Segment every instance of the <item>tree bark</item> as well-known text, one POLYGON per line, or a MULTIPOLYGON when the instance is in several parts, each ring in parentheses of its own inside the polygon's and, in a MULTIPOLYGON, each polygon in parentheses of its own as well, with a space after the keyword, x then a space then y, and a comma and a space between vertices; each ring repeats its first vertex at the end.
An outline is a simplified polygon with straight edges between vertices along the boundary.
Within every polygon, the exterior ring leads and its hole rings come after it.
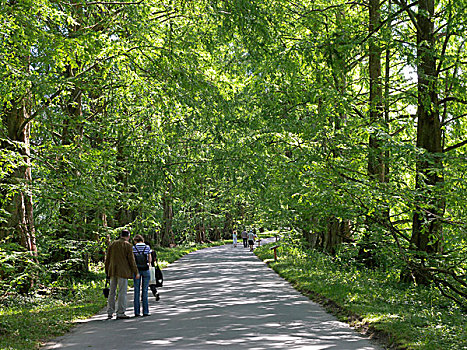
POLYGON ((440 217, 444 214, 444 202, 440 188, 443 182, 442 145, 441 147, 442 133, 438 108, 438 98, 436 90, 437 77, 436 68, 434 26, 433 18, 435 5, 434 0, 420 0, 417 18, 418 27, 417 34, 417 47, 418 63, 417 72, 418 78, 417 147, 426 151, 423 159, 417 161, 416 190, 424 192, 419 197, 413 217, 413 223, 411 243, 416 250, 430 253, 439 252, 441 248, 442 228, 440 217))
POLYGON ((35 256, 37 255, 32 196, 31 186, 32 180, 30 154, 30 131, 31 125, 28 123, 22 127, 24 123, 30 116, 30 94, 28 91, 20 101, 12 101, 12 107, 3 112, 2 120, 8 131, 9 144, 3 142, 2 148, 12 149, 20 154, 23 163, 16 168, 10 177, 5 180, 15 187, 13 197, 5 208, 9 215, 8 221, 0 227, 0 237, 3 238, 10 236, 35 256))
POLYGON ((117 168, 116 181, 119 186, 119 197, 115 211, 115 222, 116 226, 121 227, 125 226, 131 222, 131 211, 127 208, 128 198, 130 196, 128 175, 125 170, 126 168, 126 162, 127 160, 125 155, 124 142, 123 140, 119 140, 117 147, 116 162, 116 170, 117 168))
MULTIPOLYGON (((380 0, 369 0, 369 25, 368 29, 370 37, 369 42, 369 124, 373 129, 369 136, 368 153, 368 174, 370 182, 382 183, 386 182, 386 155, 381 146, 382 142, 381 138, 378 134, 381 128, 385 126, 384 115, 382 80, 381 57, 381 49, 378 36, 375 30, 380 27, 381 21, 380 8, 380 0)), ((389 218, 389 210, 386 208, 380 208, 371 214, 373 217, 367 216, 367 227, 362 242, 359 243, 359 249, 358 258, 368 266, 373 266, 373 250, 374 244, 371 237, 375 227, 375 223, 379 221, 374 216, 389 218)))
POLYGON ((231 212, 230 211, 226 211, 225 213, 224 226, 222 231, 221 238, 228 239, 229 239, 232 237, 233 227, 233 216, 231 212))
MULTIPOLYGON (((375 34, 370 38, 369 45, 369 66, 370 88, 370 94, 369 103, 370 109, 369 113, 370 125, 377 128, 383 125, 383 112, 382 89, 381 62, 381 49, 375 34)), ((371 133, 369 139, 368 172, 370 178, 381 182, 385 182, 385 171, 384 152, 381 151, 381 141, 377 134, 378 129, 376 132, 371 133)), ((375 29, 379 27, 380 23, 380 0, 369 0, 369 32, 373 33, 375 29)))
MULTIPOLYGON (((61 139, 62 146, 67 146, 82 139, 83 135, 82 114, 82 92, 80 88, 75 85, 70 91, 70 95, 65 107, 65 117, 62 130, 61 139)), ((81 231, 81 225, 77 224, 74 217, 75 210, 73 210, 72 203, 69 203, 67 194, 68 190, 67 188, 63 188, 64 192, 63 201, 60 205, 59 211, 62 224, 58 233, 59 237, 78 239, 79 237, 79 231, 81 231)), ((68 165, 66 162, 60 162, 60 173, 66 177, 69 172, 68 165)), ((76 71, 69 66, 68 65, 65 73, 68 79, 76 75, 76 71)), ((74 171, 72 176, 79 176, 78 171, 74 171)), ((82 215, 76 215, 81 220, 82 215)))
POLYGON ((308 241, 311 245, 312 248, 322 250, 334 256, 337 252, 337 248, 344 242, 348 242, 352 241, 351 234, 351 224, 350 220, 342 219, 342 220, 334 216, 332 216, 326 219, 326 223, 323 223, 321 230, 314 234, 307 235, 309 237, 308 241))
MULTIPOLYGON (((348 220, 338 218, 332 215, 326 219, 325 229, 319 229, 318 237, 312 239, 314 246, 331 254, 335 254, 339 245, 347 238, 349 238, 350 232, 345 232, 345 228, 351 224, 348 220)), ((332 73, 336 91, 344 98, 346 93, 347 85, 347 74, 349 70, 347 63, 347 57, 345 53, 339 53, 336 51, 330 55, 330 66, 332 73)), ((346 112, 339 109, 332 121, 334 125, 334 137, 342 137, 340 130, 346 126, 347 117, 346 112)), ((336 23, 339 25, 344 22, 346 13, 339 10, 336 14, 336 23)), ((342 31, 338 33, 340 37, 336 44, 340 45, 349 39, 346 32, 342 31)), ((334 157, 339 156, 340 150, 332 148, 331 152, 334 157)), ((319 100, 319 105, 322 103, 319 100)))
POLYGON ((417 159, 416 168, 416 182, 415 189, 417 194, 413 216, 412 234, 410 241, 412 249, 423 254, 415 254, 419 265, 414 265, 401 272, 401 280, 405 282, 415 281, 421 284, 430 284, 430 278, 423 267, 427 254, 435 254, 441 251, 442 235, 442 227, 441 218, 444 213, 443 181, 442 144, 441 124, 439 119, 438 100, 436 89, 437 79, 435 51, 434 20, 433 22, 435 4, 434 0, 419 0, 418 5, 418 12, 416 17, 417 25, 417 53, 418 59, 417 74, 418 78, 417 135, 417 147, 425 152, 417 159))
POLYGON ((173 231, 172 227, 173 223, 173 211, 172 200, 171 196, 173 185, 169 180, 168 189, 162 198, 163 210, 163 219, 161 231, 160 244, 161 246, 168 247, 172 243, 174 243, 173 231))
POLYGON ((202 220, 201 223, 197 224, 195 228, 196 232, 196 241, 197 243, 201 243, 206 241, 206 227, 203 219, 200 220, 202 220))

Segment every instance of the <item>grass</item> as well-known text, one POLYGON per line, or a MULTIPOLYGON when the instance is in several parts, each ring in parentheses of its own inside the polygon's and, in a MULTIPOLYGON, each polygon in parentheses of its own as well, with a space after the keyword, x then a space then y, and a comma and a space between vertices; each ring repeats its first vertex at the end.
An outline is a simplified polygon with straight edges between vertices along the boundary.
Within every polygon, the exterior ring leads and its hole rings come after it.
POLYGON ((281 276, 292 283, 299 291, 325 306, 342 320, 346 321, 381 338, 386 344, 399 349, 454 350, 467 349, 466 315, 454 304, 442 297, 438 290, 428 287, 420 287, 398 284, 398 273, 389 273, 384 271, 372 270, 349 264, 336 263, 332 258, 322 253, 302 250, 283 243, 278 250, 278 261, 274 262, 270 245, 257 248, 254 252, 281 276))
POLYGON ((53 288, 47 291, 45 295, 38 294, 27 296, 11 295, 3 300, 4 304, 0 310, 0 349, 37 349, 42 342, 65 333, 74 326, 73 321, 91 316, 96 313, 106 304, 102 292, 102 284, 94 280, 76 284, 69 289, 61 288, 53 288))
MULTIPOLYGON (((88 280, 77 282, 67 287, 61 287, 56 285, 41 291, 42 294, 37 293, 26 296, 11 294, 1 297, 0 316, 0 349, 16 350, 37 349, 45 342, 56 337, 64 334, 74 327, 76 320, 88 318, 106 306, 106 300, 102 293, 105 277, 101 263, 91 275, 88 280)), ((221 241, 204 244, 195 244, 170 248, 161 248, 157 249, 159 265, 162 268, 193 251, 213 246, 225 244, 221 241)))

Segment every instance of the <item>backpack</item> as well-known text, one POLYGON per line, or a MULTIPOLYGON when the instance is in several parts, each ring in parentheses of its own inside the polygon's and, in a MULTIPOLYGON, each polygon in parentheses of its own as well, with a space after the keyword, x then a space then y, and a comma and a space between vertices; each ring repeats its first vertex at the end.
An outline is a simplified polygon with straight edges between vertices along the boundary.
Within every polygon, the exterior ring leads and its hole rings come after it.
POLYGON ((145 249, 145 247, 143 247, 143 251, 142 252, 138 250, 138 249, 135 244, 135 249, 137 252, 138 253, 134 253, 135 260, 137 267, 139 271, 144 271, 149 269, 148 264, 147 254, 144 253, 145 249))

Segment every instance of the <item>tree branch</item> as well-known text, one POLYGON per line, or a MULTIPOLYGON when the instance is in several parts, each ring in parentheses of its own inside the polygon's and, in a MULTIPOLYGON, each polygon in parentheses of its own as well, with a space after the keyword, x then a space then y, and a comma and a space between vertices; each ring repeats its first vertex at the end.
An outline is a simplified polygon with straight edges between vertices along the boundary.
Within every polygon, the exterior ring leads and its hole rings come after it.
POLYGON ((419 29, 420 31, 417 20, 416 20, 414 12, 409 9, 414 5, 418 5, 418 1, 416 1, 413 3, 409 5, 408 6, 406 0, 395 0, 395 1, 398 5, 402 7, 403 5, 403 11, 406 11, 409 16, 410 19, 418 31, 419 29))
POLYGON ((448 120, 443 122, 441 125, 442 126, 444 126, 458 119, 463 118, 467 116, 467 114, 463 114, 452 118, 448 120))
POLYGON ((418 1, 415 1, 414 3, 407 5, 407 3, 404 4, 400 1, 396 0, 396 4, 397 3, 401 6, 403 6, 399 11, 395 12, 383 21, 370 33, 362 40, 358 43, 361 45, 362 44, 382 28, 388 21, 392 21, 396 16, 406 11, 409 13, 409 16, 416 27, 418 27, 417 23, 413 14, 410 10, 410 8, 416 5, 418 5, 418 1))
POLYGON ((448 102, 452 102, 450 101, 457 102, 463 104, 467 104, 467 102, 466 100, 462 100, 456 97, 448 97, 439 101, 439 105, 442 105, 448 102))
POLYGON ((443 150, 443 153, 445 153, 453 150, 463 146, 467 144, 467 140, 465 140, 461 142, 454 145, 448 147, 443 150))
POLYGON ((101 1, 97 1, 88 3, 85 5, 136 5, 140 4, 146 0, 139 0, 141 1, 133 2, 123 2, 113 1, 109 2, 101 1))

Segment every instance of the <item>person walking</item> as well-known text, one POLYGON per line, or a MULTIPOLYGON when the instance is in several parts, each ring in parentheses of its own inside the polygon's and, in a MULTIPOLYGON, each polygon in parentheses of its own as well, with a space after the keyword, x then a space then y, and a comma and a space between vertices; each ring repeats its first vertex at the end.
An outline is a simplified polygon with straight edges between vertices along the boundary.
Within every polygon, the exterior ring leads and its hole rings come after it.
POLYGON ((247 248, 248 244, 247 246, 247 234, 246 229, 244 229, 241 234, 242 240, 243 240, 243 244, 244 248, 247 248))
MULTIPOLYGON (((157 290, 157 285, 155 284, 150 284, 149 287, 152 293, 156 300, 157 301, 161 300, 160 299, 160 296, 157 290)), ((157 256, 155 250, 151 250, 151 263, 150 263, 152 267, 156 268, 156 264, 158 268, 157 260, 157 256)))
POLYGON ((237 232, 235 229, 233 232, 233 246, 236 247, 237 247, 237 232))
POLYGON ((247 237, 249 246, 250 246, 250 251, 253 251, 254 242, 255 238, 255 235, 251 229, 248 233, 247 237))
POLYGON ((111 243, 108 248, 105 259, 105 272, 107 277, 110 281, 109 292, 107 307, 108 319, 112 319, 115 308, 115 300, 117 288, 118 285, 118 293, 116 317, 118 319, 125 319, 130 318, 125 313, 127 302, 126 297, 127 295, 128 279, 133 277, 134 274, 135 279, 139 279, 140 277, 136 264, 131 244, 129 243, 130 233, 128 230, 123 230, 120 234, 119 238, 111 243))
POLYGON ((142 306, 143 312, 143 316, 149 316, 148 287, 149 287, 150 275, 149 266, 152 259, 150 247, 144 243, 144 238, 140 235, 136 235, 134 238, 135 245, 133 247, 133 252, 138 270, 139 274, 142 278, 134 278, 134 311, 135 317, 141 316, 141 311, 140 294, 141 296, 142 306))

